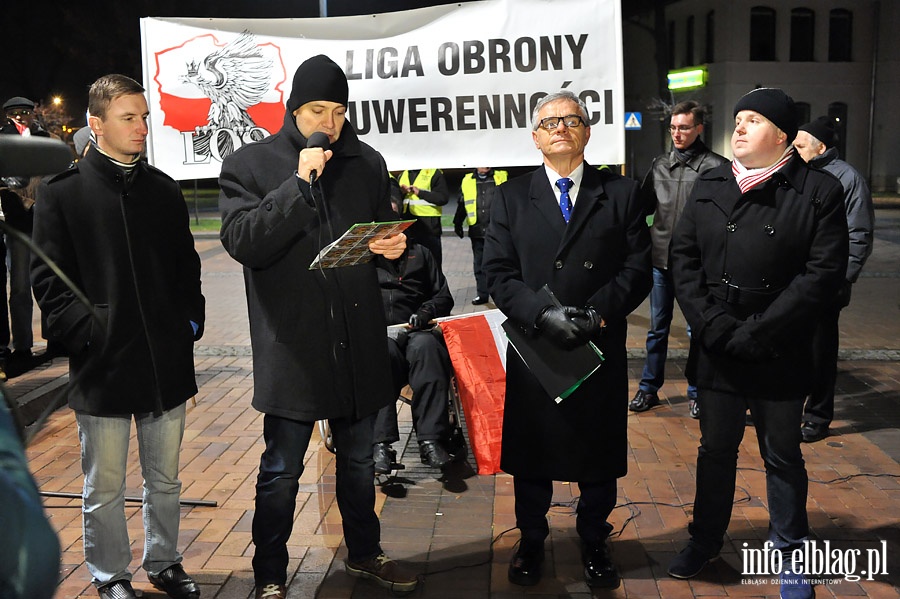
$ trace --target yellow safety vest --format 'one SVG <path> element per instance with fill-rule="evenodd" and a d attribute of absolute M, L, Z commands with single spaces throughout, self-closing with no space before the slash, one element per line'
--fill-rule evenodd
<path fill-rule="evenodd" d="M 404 198 L 403 203 L 403 209 L 404 213 L 410 213 L 416 216 L 435 216 L 440 217 L 442 213 L 441 207 L 421 199 L 417 195 L 411 194 Z M 432 179 L 437 169 L 421 169 L 412 185 L 422 190 L 430 191 Z M 409 174 L 409 170 L 403 172 L 399 180 L 400 185 L 410 187 Z"/>
<path fill-rule="evenodd" d="M 473 225 L 477 223 L 477 208 L 476 204 L 477 196 L 477 183 L 473 173 L 469 173 L 463 179 L 461 185 L 461 189 L 466 209 L 468 225 Z M 501 170 L 495 170 L 493 174 L 495 185 L 499 185 L 505 182 L 508 178 L 508 172 Z"/>

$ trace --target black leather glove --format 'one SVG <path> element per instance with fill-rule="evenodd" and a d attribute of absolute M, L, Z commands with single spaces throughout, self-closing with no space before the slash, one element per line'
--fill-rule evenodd
<path fill-rule="evenodd" d="M 836 307 L 842 309 L 850 304 L 851 296 L 851 290 L 852 284 L 848 281 L 845 280 L 843 283 L 841 288 L 838 292 L 836 299 Z"/>
<path fill-rule="evenodd" d="M 425 307 L 421 308 L 415 313 L 410 316 L 409 325 L 411 331 L 416 331 L 425 329 L 431 326 L 430 322 L 434 317 L 434 312 Z"/>
<path fill-rule="evenodd" d="M 555 344 L 567 350 L 583 344 L 582 333 L 578 326 L 571 318 L 580 309 L 569 306 L 563 307 L 553 306 L 545 307 L 536 320 L 535 325 L 541 335 L 545 335 Z"/>
<path fill-rule="evenodd" d="M 577 325 L 582 335 L 582 339 L 586 342 L 592 338 L 600 335 L 605 327 L 603 320 L 599 313 L 593 308 L 589 306 L 578 310 L 571 318 L 573 322 Z"/>
<path fill-rule="evenodd" d="M 464 234 L 463 227 L 461 223 L 454 223 L 454 231 L 455 233 L 460 239 L 464 238 Z"/>
<path fill-rule="evenodd" d="M 750 363 L 759 363 L 776 357 L 775 353 L 769 348 L 758 342 L 750 333 L 745 326 L 739 326 L 725 345 L 724 350 L 727 356 Z"/>

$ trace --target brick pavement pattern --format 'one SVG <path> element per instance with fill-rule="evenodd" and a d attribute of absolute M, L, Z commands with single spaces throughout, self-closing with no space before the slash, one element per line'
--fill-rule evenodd
<path fill-rule="evenodd" d="M 839 366 L 837 410 L 831 438 L 803 448 L 811 481 L 808 506 L 813 538 L 843 550 L 862 549 L 858 570 L 865 568 L 866 550 L 887 549 L 886 572 L 854 582 L 835 575 L 836 582 L 817 587 L 818 597 L 900 597 L 900 434 L 900 210 L 879 210 L 875 252 L 854 290 L 854 299 L 841 318 L 842 360 Z M 203 265 L 203 284 L 208 303 L 207 330 L 195 353 L 200 392 L 188 411 L 181 466 L 183 500 L 215 503 L 183 506 L 180 544 L 186 570 L 198 579 L 205 599 L 247 599 L 253 591 L 251 526 L 256 472 L 262 448 L 262 416 L 251 408 L 252 370 L 244 288 L 239 266 L 225 253 L 217 239 L 197 239 Z M 613 556 L 624 578 L 621 588 L 598 596 L 676 599 L 686 597 L 778 597 L 778 587 L 765 576 L 742 576 L 742 547 L 762 548 L 768 519 L 764 477 L 753 428 L 747 428 L 740 456 L 735 509 L 721 559 L 693 581 L 677 581 L 664 574 L 668 562 L 687 539 L 699 434 L 698 422 L 689 418 L 683 369 L 687 345 L 683 318 L 673 323 L 668 370 L 660 408 L 629 416 L 630 469 L 619 485 L 619 505 L 613 513 Z M 477 476 L 472 458 L 441 475 L 420 464 L 408 407 L 400 403 L 401 441 L 394 446 L 407 469 L 376 479 L 384 548 L 391 557 L 406 561 L 421 573 L 421 583 L 411 597 L 441 599 L 591 597 L 583 581 L 574 518 L 574 488 L 556 482 L 544 578 L 538 586 L 526 589 L 507 583 L 506 569 L 515 540 L 512 481 L 508 475 Z M 334 458 L 319 442 L 312 442 L 307 453 L 291 540 L 288 597 L 333 599 L 387 597 L 389 592 L 344 574 L 342 531 L 334 494 Z M 97 597 L 83 562 L 80 499 L 82 481 L 79 447 L 73 413 L 66 408 L 53 412 L 28 446 L 29 462 L 43 493 L 46 507 L 64 552 L 58 598 Z M 469 241 L 444 236 L 444 268 L 460 314 L 482 310 L 469 303 L 475 294 Z M 67 369 L 65 359 L 56 359 L 10 382 L 9 393 L 21 404 L 40 392 L 64 387 Z M 634 393 L 639 377 L 649 310 L 647 301 L 629 319 L 630 376 Z M 139 566 L 143 538 L 139 498 L 127 505 L 135 568 Z M 134 442 L 126 496 L 140 498 L 141 482 Z M 162 598 L 139 569 L 133 581 L 144 597 Z"/>

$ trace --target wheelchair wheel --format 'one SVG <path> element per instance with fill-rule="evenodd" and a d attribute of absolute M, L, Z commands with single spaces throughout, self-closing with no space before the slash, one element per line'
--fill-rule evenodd
<path fill-rule="evenodd" d="M 328 451 L 335 454 L 333 433 L 332 433 L 328 419 L 324 419 L 317 421 L 318 428 L 323 444 Z"/>
<path fill-rule="evenodd" d="M 451 376 L 448 403 L 449 418 L 452 430 L 449 442 L 448 452 L 452 455 L 455 461 L 462 461 L 466 459 L 467 455 L 467 444 L 462 424 L 463 420 L 462 416 L 463 412 L 459 397 L 456 378 Z"/>

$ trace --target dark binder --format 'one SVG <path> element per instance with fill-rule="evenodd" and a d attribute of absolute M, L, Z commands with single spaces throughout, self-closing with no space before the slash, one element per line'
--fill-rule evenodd
<path fill-rule="evenodd" d="M 546 392 L 558 403 L 570 395 L 592 374 L 599 368 L 603 360 L 602 352 L 591 342 L 571 349 L 563 349 L 542 335 L 528 336 L 523 328 L 507 319 L 502 325 L 510 343 L 532 373 L 538 380 Z M 548 302 L 558 306 L 561 304 L 546 285 L 536 293 Z"/>

